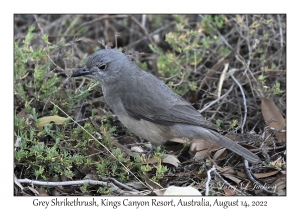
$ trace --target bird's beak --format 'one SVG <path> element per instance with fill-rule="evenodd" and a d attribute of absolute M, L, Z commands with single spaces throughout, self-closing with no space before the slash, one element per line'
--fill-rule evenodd
<path fill-rule="evenodd" d="M 75 77 L 88 75 L 92 73 L 86 68 L 86 66 L 83 67 L 74 72 L 71 76 L 71 77 Z"/>

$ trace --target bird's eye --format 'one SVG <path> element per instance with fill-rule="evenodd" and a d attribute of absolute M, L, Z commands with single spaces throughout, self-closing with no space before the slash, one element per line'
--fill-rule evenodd
<path fill-rule="evenodd" d="M 106 64 L 96 64 L 96 65 L 100 70 L 104 70 L 106 68 Z"/>

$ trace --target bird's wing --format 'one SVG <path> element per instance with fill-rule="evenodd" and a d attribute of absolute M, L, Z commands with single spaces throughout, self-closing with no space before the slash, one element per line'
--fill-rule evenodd
<path fill-rule="evenodd" d="M 214 124 L 210 122 L 205 120 L 201 114 L 189 103 L 183 99 L 163 83 L 159 80 L 155 78 L 157 80 L 150 80 L 153 82 L 145 88 L 143 80 L 138 80 L 141 81 L 138 88 L 134 88 L 135 91 L 125 91 L 128 93 L 121 95 L 121 99 L 124 106 L 128 114 L 137 119 L 142 119 L 150 121 L 158 124 L 167 125 L 172 125 L 175 123 L 183 123 L 201 126 L 209 129 L 218 130 L 218 127 Z M 157 86 L 159 86 L 159 91 L 154 92 L 153 90 L 157 90 Z M 148 78 L 151 75 L 147 75 Z"/>

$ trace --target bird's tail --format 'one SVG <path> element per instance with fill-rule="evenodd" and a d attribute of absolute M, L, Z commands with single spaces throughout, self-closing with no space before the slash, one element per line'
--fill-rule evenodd
<path fill-rule="evenodd" d="M 206 141 L 216 143 L 236 153 L 252 163 L 257 163 L 261 161 L 259 157 L 245 148 L 228 138 L 222 135 L 215 131 L 199 126 L 190 125 L 186 124 L 175 124 L 172 128 L 172 132 L 177 135 L 174 136 L 191 138 L 195 139 L 196 138 L 200 138 Z"/>
<path fill-rule="evenodd" d="M 256 155 L 240 145 L 228 138 L 212 130 L 209 130 L 214 137 L 214 142 L 236 153 L 252 163 L 256 163 L 261 162 L 260 158 Z"/>

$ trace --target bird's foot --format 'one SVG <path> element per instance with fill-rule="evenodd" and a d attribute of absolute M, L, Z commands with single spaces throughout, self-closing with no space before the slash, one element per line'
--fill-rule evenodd
<path fill-rule="evenodd" d="M 154 151 L 156 151 L 156 147 L 155 146 L 151 146 L 153 147 L 146 153 L 145 157 L 148 158 L 152 153 L 153 155 Z"/>

